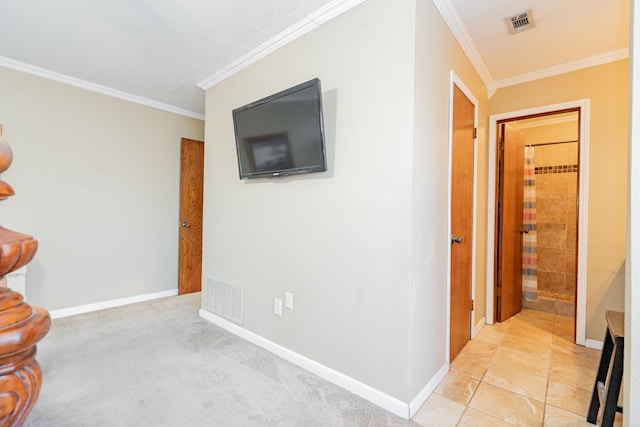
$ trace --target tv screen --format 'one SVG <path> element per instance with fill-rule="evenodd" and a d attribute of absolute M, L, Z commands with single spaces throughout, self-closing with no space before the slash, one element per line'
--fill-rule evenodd
<path fill-rule="evenodd" d="M 314 79 L 233 110 L 233 117 L 240 179 L 276 176 L 284 176 L 296 174 L 326 171 L 326 161 L 320 80 Z"/>

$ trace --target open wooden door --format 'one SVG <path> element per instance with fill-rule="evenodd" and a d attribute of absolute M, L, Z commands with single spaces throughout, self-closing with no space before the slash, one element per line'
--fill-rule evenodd
<path fill-rule="evenodd" d="M 471 313 L 473 306 L 471 295 L 473 228 L 473 196 L 474 172 L 475 106 L 458 87 L 454 85 L 452 131 L 452 173 L 451 206 L 451 285 L 450 293 L 451 297 L 450 306 L 450 361 L 454 359 L 470 339 L 471 335 Z"/>
<path fill-rule="evenodd" d="M 182 138 L 181 143 L 180 199 L 179 263 L 179 294 L 197 292 L 201 290 L 202 274 L 202 231 L 203 197 L 204 155 L 204 142 L 190 139 Z"/>
<path fill-rule="evenodd" d="M 522 310 L 522 249 L 524 181 L 524 154 L 525 138 L 521 132 L 503 122 L 500 130 L 501 138 L 499 146 L 499 168 L 497 233 L 497 260 L 495 292 L 496 300 L 496 320 L 502 322 Z"/>

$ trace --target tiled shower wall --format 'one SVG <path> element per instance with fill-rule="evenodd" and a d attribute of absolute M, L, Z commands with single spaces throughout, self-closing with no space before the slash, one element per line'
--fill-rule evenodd
<path fill-rule="evenodd" d="M 576 278 L 577 230 L 578 151 L 578 143 L 568 143 L 535 147 L 536 185 L 538 280 L 538 297 L 551 299 L 570 302 L 563 311 L 571 311 L 575 300 Z"/>

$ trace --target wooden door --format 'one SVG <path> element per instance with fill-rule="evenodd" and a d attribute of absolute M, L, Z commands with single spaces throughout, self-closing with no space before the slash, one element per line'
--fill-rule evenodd
<path fill-rule="evenodd" d="M 202 279 L 202 223 L 203 201 L 204 151 L 204 142 L 183 138 L 181 142 L 180 179 L 180 221 L 179 244 L 179 294 L 185 294 L 200 291 Z"/>
<path fill-rule="evenodd" d="M 463 93 L 458 87 L 454 85 L 452 132 L 452 173 L 451 218 L 452 239 L 451 243 L 450 338 L 450 361 L 454 359 L 471 337 L 471 316 L 472 304 L 471 293 L 473 230 L 473 195 L 474 173 L 474 118 L 475 106 Z"/>
<path fill-rule="evenodd" d="M 524 152 L 525 138 L 521 132 L 507 124 L 501 124 L 501 140 L 499 146 L 498 222 L 497 269 L 495 289 L 496 303 L 496 320 L 501 322 L 520 312 L 522 307 L 522 243 L 523 221 L 524 161 Z"/>

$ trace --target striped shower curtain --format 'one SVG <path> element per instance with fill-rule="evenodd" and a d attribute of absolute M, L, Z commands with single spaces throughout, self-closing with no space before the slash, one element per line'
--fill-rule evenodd
<path fill-rule="evenodd" d="M 522 275 L 523 297 L 527 300 L 532 301 L 537 299 L 537 246 L 536 213 L 535 176 L 534 153 L 534 147 L 525 147 L 524 172 L 524 194 L 523 227 Z"/>

